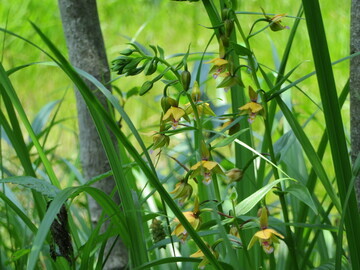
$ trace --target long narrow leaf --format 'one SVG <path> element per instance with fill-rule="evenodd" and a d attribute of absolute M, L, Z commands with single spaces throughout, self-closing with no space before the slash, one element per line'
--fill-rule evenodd
<path fill-rule="evenodd" d="M 329 140 L 338 189 L 342 203 L 345 203 L 347 190 L 350 185 L 352 176 L 351 167 L 340 109 L 336 88 L 336 86 L 331 64 L 330 56 L 323 23 L 320 6 L 318 0 L 303 0 L 304 11 L 312 50 L 319 88 Z M 358 251 L 358 245 L 360 242 L 360 219 L 357 207 L 357 202 L 353 186 L 351 186 L 352 190 L 349 200 L 349 206 L 346 211 L 344 220 L 352 265 L 353 269 L 360 269 L 360 255 Z"/>
<path fill-rule="evenodd" d="M 114 150 L 112 145 L 110 145 L 110 140 L 104 132 L 107 132 L 104 126 L 104 121 L 115 135 L 117 136 L 142 169 L 152 183 L 161 195 L 164 200 L 196 243 L 213 265 L 220 269 L 222 268 L 209 249 L 203 241 L 198 235 L 182 213 L 171 197 L 164 188 L 152 171 L 143 160 L 134 147 L 127 139 L 125 135 L 121 131 L 101 106 L 100 104 L 78 75 L 48 38 L 33 24 L 33 26 L 44 41 L 61 63 L 58 62 L 59 65 L 73 81 L 81 92 L 87 105 L 88 105 L 94 119 L 98 126 L 98 130 L 104 145 L 104 147 L 111 147 L 106 149 L 107 155 L 112 154 L 109 158 L 109 162 L 115 162 L 115 164 L 110 163 L 114 173 L 114 177 L 116 181 L 121 198 L 126 198 L 124 202 L 132 202 L 128 197 L 131 193 L 128 188 L 124 189 L 120 188 L 119 187 L 126 184 L 126 179 L 122 181 L 116 177 L 122 178 L 123 174 L 120 172 L 121 168 L 121 164 L 118 164 L 118 160 L 113 152 Z M 147 255 L 143 248 L 145 247 L 143 243 L 144 239 L 141 239 L 141 233 L 132 233 L 131 237 L 135 241 L 139 242 L 139 244 L 133 244 L 134 251 L 130 253 L 139 264 L 140 262 L 139 253 L 140 251 L 143 257 Z M 136 211 L 131 211 L 135 206 L 127 207 L 123 206 L 131 213 L 135 213 Z M 134 229 L 134 224 L 138 225 L 137 221 L 134 221 L 127 225 Z M 132 230 L 129 231 L 131 234 Z"/>

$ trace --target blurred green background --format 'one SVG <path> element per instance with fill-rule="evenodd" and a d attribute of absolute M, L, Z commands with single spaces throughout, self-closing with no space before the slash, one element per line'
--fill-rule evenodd
<path fill-rule="evenodd" d="M 211 25 L 201 3 L 175 2 L 167 0 L 103 0 L 98 2 L 98 9 L 109 62 L 118 56 L 118 52 L 125 48 L 129 37 L 145 45 L 156 44 L 164 48 L 166 55 L 185 52 L 191 43 L 191 52 L 202 52 L 213 32 L 203 27 Z M 38 111 L 46 104 L 54 100 L 61 99 L 67 91 L 59 113 L 60 119 L 67 119 L 52 132 L 51 144 L 59 146 L 56 151 L 57 155 L 74 160 L 78 154 L 78 144 L 75 100 L 71 83 L 60 70 L 54 67 L 34 65 L 10 76 L 31 121 Z M 11 0 L 2 0 L 0 4 L 1 27 L 20 35 L 43 47 L 39 38 L 28 21 L 34 22 L 66 55 L 66 48 L 57 1 Z M 321 4 L 332 60 L 333 61 L 349 55 L 349 45 L 350 1 L 321 0 Z M 160 112 L 160 104 L 150 101 L 162 93 L 162 85 L 158 84 L 146 98 L 137 96 L 128 101 L 125 108 L 138 128 L 146 135 L 153 129 L 152 124 L 157 124 Z M 289 34 L 288 29 L 280 32 L 265 31 L 251 39 L 251 44 L 259 62 L 275 70 L 280 59 Z M 19 39 L 1 34 L 1 55 L 6 69 L 30 63 L 49 60 L 43 53 Z M 293 81 L 314 70 L 305 24 L 303 20 L 295 40 L 287 70 L 301 64 L 289 79 Z M 238 11 L 261 12 L 261 7 L 268 13 L 285 13 L 295 17 L 302 1 L 271 1 L 259 0 L 257 1 L 238 1 Z M 305 122 L 317 109 L 303 94 L 293 89 L 291 93 L 295 109 Z M 323 129 L 323 119 L 318 112 L 314 121 L 305 127 L 316 145 Z M 338 89 L 340 92 L 348 77 L 348 61 L 333 66 Z M 320 102 L 315 78 L 311 77 L 299 85 L 316 103 Z M 139 77 L 118 79 L 115 83 L 124 93 L 135 86 L 141 86 L 145 78 Z M 244 29 L 247 33 L 253 22 L 263 15 L 238 15 Z M 348 104 L 346 103 L 343 110 L 345 121 L 348 128 Z M 291 27 L 294 19 L 284 18 L 283 23 Z M 216 43 L 213 42 L 208 51 L 217 53 Z M 210 96 L 217 97 L 212 91 L 216 88 L 207 87 Z M 149 136 L 148 143 L 152 142 Z M 226 93 L 222 98 L 226 99 Z"/>

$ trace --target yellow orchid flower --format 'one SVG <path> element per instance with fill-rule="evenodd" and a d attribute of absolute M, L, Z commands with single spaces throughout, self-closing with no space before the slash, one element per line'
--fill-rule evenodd
<path fill-rule="evenodd" d="M 219 58 L 215 58 L 207 62 L 204 63 L 212 63 L 216 66 L 221 66 L 226 64 L 229 62 L 225 59 Z"/>
<path fill-rule="evenodd" d="M 216 115 L 211 108 L 209 104 L 210 103 L 202 102 L 196 102 L 195 104 L 198 110 L 198 112 L 201 116 L 202 114 L 207 115 L 216 116 Z M 185 110 L 188 115 L 192 113 L 193 113 L 193 109 L 190 103 L 186 103 L 188 104 L 185 104 Z"/>
<path fill-rule="evenodd" d="M 262 105 L 256 102 L 251 101 L 251 102 L 248 103 L 239 108 L 239 110 L 244 111 L 242 110 L 247 110 L 251 113 L 257 113 L 261 110 L 263 109 Z"/>
<path fill-rule="evenodd" d="M 285 29 L 289 29 L 289 27 L 282 24 L 281 19 L 285 17 L 288 14 L 278 14 L 273 17 L 267 16 L 264 10 L 264 9 L 261 8 L 263 12 L 264 16 L 266 19 L 266 21 L 270 23 L 270 29 L 273 31 L 279 31 Z"/>
<path fill-rule="evenodd" d="M 228 92 L 230 88 L 236 85 L 242 86 L 243 87 L 244 85 L 242 81 L 239 77 L 235 75 L 232 75 L 228 72 L 224 72 L 226 73 L 219 74 L 219 77 L 224 77 L 224 79 L 218 84 L 216 88 L 224 88 L 224 92 Z"/>
<path fill-rule="evenodd" d="M 226 171 L 226 175 L 230 181 L 230 183 L 233 182 L 238 182 L 243 178 L 244 172 L 241 170 L 237 168 L 234 168 L 232 169 L 227 172 Z"/>
<path fill-rule="evenodd" d="M 279 238 L 284 239 L 284 236 L 273 229 L 267 228 L 264 229 L 259 231 L 255 233 L 250 242 L 248 248 L 249 249 L 253 246 L 256 241 L 259 240 L 260 244 L 263 248 L 263 249 L 267 254 L 271 254 L 274 250 L 273 243 L 279 243 L 279 239 L 275 236 L 281 237 Z"/>
<path fill-rule="evenodd" d="M 188 212 L 183 212 L 183 213 L 185 217 L 194 229 L 197 230 L 200 226 L 201 222 L 200 215 L 199 217 L 200 212 L 198 211 L 186 211 Z M 177 218 L 173 221 L 178 223 L 180 224 L 177 225 L 172 233 L 172 235 L 176 235 L 180 240 L 183 244 L 184 243 L 188 236 L 188 233 L 184 227 L 181 223 L 179 223 L 179 221 Z"/>
<path fill-rule="evenodd" d="M 170 106 L 170 107 L 166 112 L 162 119 L 162 120 L 166 122 L 168 121 L 172 121 L 172 126 L 175 130 L 178 125 L 179 120 L 183 117 L 184 118 L 188 121 L 190 121 L 184 109 L 174 106 Z"/>
<path fill-rule="evenodd" d="M 224 174 L 224 173 L 220 166 L 217 162 L 205 160 L 202 160 L 197 163 L 189 169 L 193 171 L 190 177 L 194 178 L 195 177 L 202 174 L 204 177 L 203 183 L 207 185 L 211 183 L 211 175 L 215 173 L 216 174 Z"/>
<path fill-rule="evenodd" d="M 263 207 L 259 209 L 258 213 L 260 225 L 261 230 L 255 233 L 250 242 L 248 246 L 248 249 L 250 249 L 258 239 L 261 246 L 262 246 L 264 251 L 268 254 L 271 254 L 274 250 L 273 243 L 279 243 L 277 236 L 281 238 L 282 239 L 284 239 L 284 236 L 276 231 L 276 230 L 269 228 L 268 227 L 268 218 L 269 212 L 265 205 Z"/>
<path fill-rule="evenodd" d="M 252 123 L 254 120 L 256 116 L 259 112 L 263 110 L 263 106 L 260 104 L 254 101 L 250 101 L 252 102 L 247 103 L 239 108 L 240 111 L 243 111 L 248 113 L 249 114 L 249 118 L 248 119 L 249 123 Z"/>
<path fill-rule="evenodd" d="M 200 249 L 194 253 L 190 255 L 190 257 L 197 258 L 202 258 L 202 261 L 199 263 L 198 268 L 199 269 L 204 269 L 206 265 L 210 263 L 209 261 L 201 250 Z M 216 259 L 219 257 L 219 253 L 211 248 L 207 243 L 206 244 Z"/>
<path fill-rule="evenodd" d="M 179 204 L 182 205 L 191 197 L 193 190 L 192 186 L 183 180 L 182 180 L 175 185 L 175 189 L 171 192 L 169 192 L 169 193 L 174 195 L 173 199 L 179 199 Z"/>
<path fill-rule="evenodd" d="M 226 70 L 228 63 L 229 62 L 225 59 L 221 58 L 215 58 L 208 62 L 205 63 L 212 63 L 215 65 L 211 68 L 210 73 L 213 73 L 213 78 L 215 79 L 222 73 Z"/>
<path fill-rule="evenodd" d="M 154 150 L 158 148 L 161 148 L 165 146 L 165 147 L 169 145 L 170 141 L 170 137 L 166 135 L 158 133 L 154 135 L 153 136 L 153 144 L 152 149 Z"/>
<path fill-rule="evenodd" d="M 234 236 L 240 239 L 240 234 L 238 228 L 236 226 L 232 225 L 230 229 L 229 234 Z"/>

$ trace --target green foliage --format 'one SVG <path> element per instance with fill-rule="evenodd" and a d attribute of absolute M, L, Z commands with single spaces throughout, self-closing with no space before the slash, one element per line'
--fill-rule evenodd
<path fill-rule="evenodd" d="M 9 23 L 8 30 L 2 28 L 5 49 L 23 47 L 25 43 L 34 56 L 21 62 L 12 62 L 11 53 L 5 50 L 0 68 L 1 181 L 0 208 L 1 238 L 6 240 L 0 244 L 0 269 L 101 269 L 107 258 L 104 247 L 112 236 L 120 237 L 129 251 L 129 269 L 190 269 L 203 266 L 212 269 L 358 269 L 357 251 L 359 219 L 353 189 L 354 176 L 359 172 L 359 157 L 352 168 L 349 160 L 346 127 L 349 121 L 340 114 L 349 89 L 347 84 L 339 98 L 336 92 L 347 80 L 342 63 L 352 57 L 334 50 L 334 44 L 326 42 L 324 26 L 334 29 L 336 24 L 322 23 L 321 14 L 326 14 L 326 20 L 341 9 L 317 6 L 317 1 L 303 1 L 305 17 L 302 9 L 280 7 L 281 3 L 258 2 L 254 3 L 204 0 L 199 1 L 153 1 L 151 6 L 145 1 L 124 1 L 120 16 L 118 3 L 99 3 L 100 13 L 127 19 L 128 14 L 139 14 L 142 6 L 157 19 L 146 22 L 148 15 L 136 16 L 140 34 L 130 30 L 123 32 L 135 37 L 121 43 L 111 33 L 107 15 L 102 18 L 110 45 L 109 53 L 114 74 L 112 93 L 92 75 L 71 66 L 65 56 L 63 41 L 45 28 L 41 18 L 31 25 L 38 36 L 30 37 Z M 77 132 L 68 126 L 75 114 L 67 106 L 69 100 L 62 84 L 64 78 L 81 93 L 96 126 L 112 170 L 88 180 L 82 176 L 77 153 Z M 67 209 L 74 256 L 51 256 L 55 224 L 59 224 L 59 209 Z M 41 93 L 23 95 L 22 89 L 26 72 L 33 72 L 30 78 L 43 84 L 41 90 L 47 93 L 55 89 L 54 99 L 35 104 L 33 98 L 45 99 Z M 90 185 L 112 174 L 122 203 L 118 206 L 109 196 Z M 94 198 L 104 210 L 96 227 L 92 226 L 85 194 Z M 109 115 L 83 80 L 89 80 L 106 98 L 115 111 Z M 55 86 L 33 70 L 40 69 L 58 76 Z M 161 38 L 153 38 L 153 32 L 164 30 L 172 29 Z M 119 140 L 119 148 L 113 147 L 109 131 Z M 101 227 L 108 218 L 111 222 L 108 230 L 102 234 Z M 165 12 L 169 6 L 174 10 L 167 23 Z M 330 63 L 329 51 L 339 61 Z M 304 62 L 314 56 L 314 65 Z M 311 77 L 316 74 L 319 87 Z M 269 10 L 288 14 L 271 14 Z M 39 62 L 44 57 L 52 62 Z"/>

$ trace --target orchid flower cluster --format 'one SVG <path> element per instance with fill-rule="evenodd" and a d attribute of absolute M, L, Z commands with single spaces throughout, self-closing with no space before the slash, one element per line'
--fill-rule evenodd
<path fill-rule="evenodd" d="M 151 75 L 157 71 L 157 66 L 161 64 L 166 67 L 155 78 L 145 81 L 138 94 L 143 95 L 152 89 L 155 83 L 159 81 L 169 72 L 176 76 L 176 80 L 163 80 L 165 84 L 160 104 L 162 111 L 160 117 L 159 131 L 153 135 L 152 151 L 159 149 L 159 159 L 162 150 L 168 148 L 171 142 L 171 136 L 186 131 L 178 131 L 179 127 L 192 128 L 191 124 L 194 120 L 194 129 L 198 129 L 204 119 L 209 118 L 220 118 L 213 110 L 210 102 L 202 100 L 203 95 L 200 89 L 200 81 L 194 80 L 191 88 L 191 74 L 188 70 L 187 59 L 189 55 L 189 50 L 184 56 L 181 62 L 174 66 L 168 63 L 164 55 L 164 50 L 160 47 L 151 46 L 153 53 L 146 52 L 135 44 L 131 44 L 132 48 L 124 51 L 121 56 L 115 59 L 113 69 L 121 75 L 133 76 L 142 72 L 147 76 Z M 205 134 L 200 134 L 201 141 L 198 145 L 200 158 L 188 166 L 180 164 L 186 171 L 186 175 L 179 180 L 171 194 L 174 200 L 178 200 L 179 204 L 183 206 L 194 197 L 192 210 L 182 213 L 194 230 L 200 230 L 202 223 L 201 213 L 213 211 L 214 210 L 201 208 L 198 195 L 194 193 L 194 185 L 212 185 L 214 174 L 226 179 L 224 183 L 234 185 L 243 178 L 246 168 L 233 168 L 226 172 L 212 156 L 213 147 L 206 143 Z M 236 23 L 236 16 L 233 10 L 226 8 L 221 12 L 222 24 L 218 28 L 220 35 L 218 39 L 219 45 L 219 56 L 204 64 L 212 64 L 209 74 L 218 82 L 216 88 L 222 88 L 227 91 L 235 86 L 245 87 L 240 75 L 240 68 L 245 67 L 253 70 L 255 66 L 240 65 L 236 63 L 234 53 L 239 57 L 244 55 L 249 58 L 253 58 L 252 52 L 247 48 L 241 45 L 230 42 Z M 256 92 L 250 84 L 248 88 L 249 102 L 240 106 L 227 123 L 231 123 L 235 119 L 247 114 L 248 121 L 251 125 L 258 115 L 265 118 L 264 99 L 259 88 Z M 257 240 L 268 255 L 274 251 L 273 243 L 278 243 L 278 237 L 284 239 L 283 235 L 268 227 L 268 211 L 264 206 L 260 212 L 260 229 L 253 237 L 248 247 L 250 249 Z M 281 19 L 285 17 L 285 14 L 269 17 L 264 13 L 265 17 L 255 22 L 266 21 L 273 32 L 288 28 L 282 25 Z M 178 219 L 174 219 L 175 226 L 171 234 L 176 236 L 182 244 L 190 238 L 188 232 Z M 151 228 L 155 235 L 153 241 L 159 241 L 164 238 L 163 229 L 158 220 L 154 219 Z M 237 239 L 238 247 L 243 248 L 240 238 L 239 226 L 231 225 L 228 233 Z M 199 265 L 200 269 L 204 268 L 209 262 L 200 249 L 190 256 L 204 258 Z M 220 254 L 214 249 L 222 240 L 207 246 L 216 259 Z M 177 95 L 171 95 L 169 88 L 176 85 Z M 234 218 L 218 211 L 220 215 L 234 219 Z M 189 100 L 183 105 L 184 96 Z"/>

